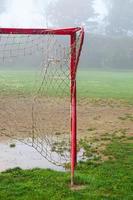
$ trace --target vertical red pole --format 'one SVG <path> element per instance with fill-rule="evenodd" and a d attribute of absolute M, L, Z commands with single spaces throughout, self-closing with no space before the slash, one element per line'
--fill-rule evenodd
<path fill-rule="evenodd" d="M 71 86 L 70 85 L 71 93 L 71 184 L 73 187 L 74 181 L 74 175 L 75 167 L 77 160 L 77 118 L 76 101 L 76 33 L 73 33 L 71 36 L 71 59 L 70 70 Z"/>

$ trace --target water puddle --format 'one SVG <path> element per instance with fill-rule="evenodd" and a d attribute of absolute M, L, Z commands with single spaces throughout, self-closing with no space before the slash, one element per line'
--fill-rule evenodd
<path fill-rule="evenodd" d="M 0 143 L 0 171 L 4 171 L 11 168 L 19 167 L 23 169 L 41 168 L 57 170 L 58 171 L 65 171 L 65 169 L 63 167 L 54 165 L 48 161 L 43 157 L 34 149 L 20 142 L 9 141 L 5 141 Z M 16 146 L 11 148 L 10 144 L 16 144 L 14 145 Z"/>
<path fill-rule="evenodd" d="M 1 140 L 0 143 L 0 172 L 5 171 L 5 170 L 14 168 L 19 167 L 22 169 L 31 169 L 35 168 L 50 169 L 58 171 L 66 171 L 66 169 L 62 166 L 64 165 L 60 166 L 56 165 L 51 162 L 50 162 L 44 157 L 35 149 L 34 148 L 23 143 L 19 141 L 13 140 L 9 139 L 11 140 Z M 55 152 L 51 152 L 51 160 L 53 155 L 54 160 L 59 160 L 61 164 L 65 163 L 64 158 L 59 155 L 59 154 Z M 77 159 L 78 161 L 83 160 L 84 149 L 80 149 L 77 156 L 78 157 Z M 69 159 L 67 162 L 71 159 L 69 157 Z"/>

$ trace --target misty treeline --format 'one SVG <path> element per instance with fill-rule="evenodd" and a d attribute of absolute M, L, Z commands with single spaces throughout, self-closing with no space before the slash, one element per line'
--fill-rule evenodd
<path fill-rule="evenodd" d="M 133 0 L 102 0 L 105 4 L 108 13 L 101 18 L 94 8 L 95 0 L 58 0 L 50 2 L 47 11 L 48 18 L 54 26 L 64 27 L 65 26 L 77 26 L 81 25 L 85 26 L 86 34 L 83 57 L 82 58 L 82 63 L 84 67 L 89 67 L 93 68 L 93 67 L 121 69 L 133 69 Z"/>
<path fill-rule="evenodd" d="M 110 69 L 133 69 L 133 38 L 129 37 L 111 37 L 99 35 L 92 35 L 88 33 L 86 33 L 85 41 L 83 51 L 82 58 L 81 62 L 83 67 L 95 68 Z"/>

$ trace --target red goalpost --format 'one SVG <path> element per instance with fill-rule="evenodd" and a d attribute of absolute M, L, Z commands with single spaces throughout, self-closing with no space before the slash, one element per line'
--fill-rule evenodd
<path fill-rule="evenodd" d="M 41 35 L 60 36 L 68 36 L 69 38 L 70 57 L 68 62 L 69 64 L 69 71 L 70 89 L 70 115 L 71 127 L 70 142 L 71 148 L 70 146 L 71 158 L 71 185 L 75 184 L 74 183 L 74 174 L 75 168 L 77 161 L 77 105 L 76 86 L 76 77 L 77 69 L 83 44 L 84 38 L 84 29 L 79 27 L 75 27 L 77 28 L 71 28 L 51 29 L 32 29 L 10 28 L 0 28 L 0 35 L 6 35 L 10 36 L 19 35 L 33 35 L 31 36 L 37 35 Z M 2 58 L 3 56 L 5 60 L 5 58 L 3 55 Z"/>

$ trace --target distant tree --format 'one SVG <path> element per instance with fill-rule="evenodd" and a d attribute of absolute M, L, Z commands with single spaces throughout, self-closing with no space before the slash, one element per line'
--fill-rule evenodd
<path fill-rule="evenodd" d="M 117 36 L 122 35 L 133 35 L 133 0 L 123 0 L 125 1 L 119 0 L 104 0 L 108 8 L 109 13 L 106 19 L 108 23 L 107 28 L 106 26 L 107 33 Z"/>
<path fill-rule="evenodd" d="M 82 24 L 84 24 L 87 26 L 95 26 L 95 24 L 92 20 L 96 15 L 93 6 L 94 0 L 56 0 L 57 1 L 53 1 L 49 4 L 47 12 L 48 14 L 49 19 L 53 25 L 64 26 L 78 26 Z"/>

